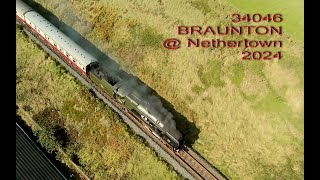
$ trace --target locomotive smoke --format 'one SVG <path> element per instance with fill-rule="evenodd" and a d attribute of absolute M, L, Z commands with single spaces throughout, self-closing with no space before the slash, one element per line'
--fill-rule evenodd
<path fill-rule="evenodd" d="M 168 110 L 164 108 L 159 98 L 153 95 L 147 97 L 147 99 L 150 104 L 154 109 L 156 112 L 153 113 L 156 114 L 157 112 L 156 118 L 157 116 L 157 115 L 162 119 L 162 123 L 167 126 L 175 129 L 176 127 L 175 121 L 173 120 L 173 116 Z"/>
<path fill-rule="evenodd" d="M 78 19 L 78 21 L 74 21 L 78 23 L 77 24 L 76 26 L 80 28 L 77 28 L 77 32 L 78 30 L 82 35 L 79 34 L 70 28 L 65 26 L 61 28 L 64 33 L 65 31 L 65 34 L 78 44 L 81 45 L 81 41 L 86 34 L 92 31 L 92 29 L 87 23 L 82 21 L 76 17 L 74 17 Z"/>
<path fill-rule="evenodd" d="M 149 88 L 144 84 L 140 83 L 134 78 L 129 78 L 131 79 L 127 81 L 127 85 L 136 91 L 139 96 L 147 102 L 146 107 L 148 107 L 148 111 L 155 117 L 160 120 L 162 124 L 166 127 L 173 128 L 171 129 L 176 129 L 176 123 L 173 119 L 173 116 L 171 112 L 170 112 L 165 108 L 164 108 L 160 98 L 152 94 L 150 88 Z"/>
<path fill-rule="evenodd" d="M 127 83 L 127 86 L 131 87 L 135 91 L 136 91 L 140 98 L 146 101 L 146 107 L 148 107 L 148 111 L 155 117 L 161 121 L 164 126 L 169 128 L 176 129 L 176 123 L 173 119 L 173 115 L 168 110 L 164 108 L 160 99 L 156 96 L 151 94 L 151 90 L 146 85 L 139 82 L 137 80 L 133 75 L 129 75 Z M 73 27 L 79 27 L 75 29 L 77 29 L 82 35 L 79 34 L 71 28 L 65 25 L 64 27 L 63 24 L 60 28 L 63 32 L 73 40 L 80 45 L 82 45 L 81 42 L 82 36 L 84 36 L 88 33 L 92 31 L 93 28 L 84 21 L 77 16 L 71 13 L 66 5 L 62 3 L 59 3 L 60 8 L 62 8 L 67 15 L 65 21 L 70 23 L 74 23 Z M 107 72 L 113 75 L 123 74 L 125 72 L 121 70 L 119 65 L 109 58 L 99 53 L 95 53 L 93 54 L 100 63 L 101 66 L 107 70 Z M 91 52 L 95 52 L 95 50 L 90 50 Z"/>
<path fill-rule="evenodd" d="M 63 13 L 64 11 L 64 17 L 63 21 L 59 17 L 59 25 L 57 25 L 58 29 L 59 29 L 63 32 L 70 38 L 78 44 L 82 46 L 81 42 L 84 36 L 92 31 L 93 28 L 85 21 L 79 16 L 75 14 L 70 11 L 70 7 L 65 3 L 57 3 L 57 8 L 59 8 Z M 49 21 L 53 22 L 57 20 L 55 16 L 52 16 L 48 17 Z M 65 22 L 71 24 L 70 26 L 64 23 Z"/>

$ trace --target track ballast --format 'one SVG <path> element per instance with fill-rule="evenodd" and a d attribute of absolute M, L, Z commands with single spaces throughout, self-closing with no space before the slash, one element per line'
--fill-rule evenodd
<path fill-rule="evenodd" d="M 177 172 L 178 172 L 186 178 L 191 179 L 209 179 L 207 180 L 215 179 L 222 180 L 224 179 L 229 179 L 220 172 L 194 150 L 190 147 L 183 145 L 182 149 L 178 152 L 173 151 L 158 138 L 140 121 L 138 117 L 133 114 L 129 112 L 118 102 L 107 94 L 89 78 L 78 72 L 78 70 L 71 66 L 53 50 L 47 44 L 42 42 L 39 38 L 27 29 L 23 27 L 23 29 L 27 34 L 30 37 L 38 44 L 47 52 L 51 55 L 63 66 L 74 76 L 85 85 L 89 88 L 93 90 L 96 95 L 111 108 L 117 112 L 132 129 L 146 140 L 159 154 L 162 157 L 170 164 L 174 167 Z M 170 157 L 166 157 L 163 152 L 156 147 L 152 142 L 156 143 L 166 153 L 170 155 Z M 141 132 L 137 132 L 134 128 L 139 128 L 142 132 L 148 136 L 148 137 L 142 135 Z M 133 122 L 136 127 L 132 126 L 134 125 L 128 121 Z M 151 140 L 147 138 L 151 138 Z"/>

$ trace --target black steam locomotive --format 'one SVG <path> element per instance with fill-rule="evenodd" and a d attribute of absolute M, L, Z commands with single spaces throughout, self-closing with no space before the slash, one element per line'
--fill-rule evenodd
<path fill-rule="evenodd" d="M 114 98 L 125 106 L 127 111 L 138 117 L 141 122 L 158 138 L 167 144 L 171 146 L 173 150 L 178 150 L 183 143 L 184 139 L 183 133 L 176 129 L 176 125 L 174 120 L 172 114 L 163 107 L 159 98 L 151 93 L 150 88 L 140 82 L 133 76 L 123 71 L 113 69 L 107 65 L 103 65 L 95 58 L 82 48 L 43 17 L 26 4 L 20 0 L 16 0 L 16 19 L 26 28 L 35 35 L 66 62 L 76 69 L 81 74 L 89 78 L 108 94 L 110 96 Z"/>

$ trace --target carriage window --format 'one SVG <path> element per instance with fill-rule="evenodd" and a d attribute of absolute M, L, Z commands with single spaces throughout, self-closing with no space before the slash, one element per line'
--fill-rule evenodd
<path fill-rule="evenodd" d="M 66 52 L 66 56 L 69 57 L 69 54 L 67 53 Z"/>

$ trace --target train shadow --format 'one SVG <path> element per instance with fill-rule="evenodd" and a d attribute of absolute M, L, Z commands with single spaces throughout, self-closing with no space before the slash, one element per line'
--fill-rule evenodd
<path fill-rule="evenodd" d="M 93 44 L 76 31 L 71 27 L 63 22 L 57 17 L 52 13 L 46 9 L 41 5 L 31 0 L 25 0 L 25 3 L 29 5 L 44 17 L 49 20 L 52 24 L 59 28 L 61 31 L 67 35 L 84 49 L 89 52 L 103 64 L 108 65 L 106 66 L 112 67 L 113 70 L 120 71 L 121 69 L 120 65 L 109 57 Z M 187 120 L 187 118 L 179 112 L 177 112 L 172 104 L 160 96 L 158 94 L 155 90 L 149 87 L 152 93 L 161 99 L 162 104 L 168 111 L 172 113 L 173 117 L 176 122 L 177 129 L 183 132 L 185 135 L 186 144 L 190 145 L 194 144 L 199 137 L 200 130 L 196 126 L 195 124 Z M 140 83 L 145 84 L 145 83 L 135 76 L 131 74 L 130 75 L 134 76 L 136 80 Z"/>
<path fill-rule="evenodd" d="M 185 143 L 192 146 L 199 137 L 200 129 L 196 127 L 195 123 L 188 121 L 188 120 L 184 115 L 177 111 L 175 109 L 172 104 L 163 98 L 155 92 L 160 99 L 163 105 L 166 109 L 172 113 L 173 117 L 176 122 L 177 129 L 178 129 L 184 133 L 185 135 Z"/>

